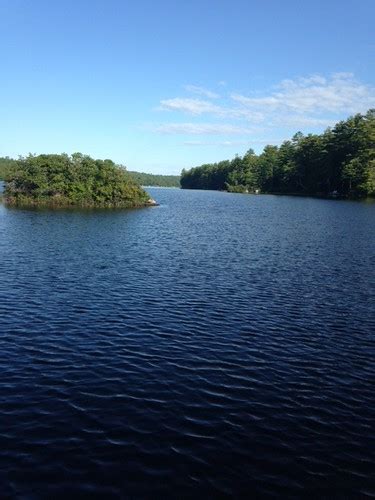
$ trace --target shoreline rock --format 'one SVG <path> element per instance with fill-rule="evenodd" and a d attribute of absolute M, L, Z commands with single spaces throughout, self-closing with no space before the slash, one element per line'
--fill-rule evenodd
<path fill-rule="evenodd" d="M 160 204 L 155 201 L 155 200 L 151 198 L 146 202 L 146 206 L 159 206 Z"/>

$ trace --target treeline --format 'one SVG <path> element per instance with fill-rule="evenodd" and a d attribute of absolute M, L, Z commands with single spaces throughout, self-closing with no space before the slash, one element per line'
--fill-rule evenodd
<path fill-rule="evenodd" d="M 145 206 L 151 203 L 150 197 L 139 185 L 129 178 L 125 171 L 110 160 L 97 160 L 80 153 L 75 153 L 70 156 L 66 154 L 53 154 L 31 155 L 15 160 L 5 178 L 6 182 L 4 195 L 5 201 L 9 204 L 27 206 L 31 205 L 40 206 L 131 207 Z"/>
<path fill-rule="evenodd" d="M 333 193 L 339 196 L 375 196 L 375 110 L 371 109 L 365 114 L 358 114 L 338 123 L 319 135 L 315 134 L 303 135 L 300 131 L 290 140 L 284 141 L 279 147 L 268 145 L 259 156 L 251 149 L 242 157 L 236 156 L 233 160 L 199 166 L 187 171 L 183 170 L 181 176 L 181 187 L 187 189 L 202 189 L 225 190 L 233 192 L 254 192 L 328 195 Z"/>
<path fill-rule="evenodd" d="M 170 187 L 180 187 L 180 176 L 174 175 L 163 175 L 143 173 L 134 171 L 129 171 L 125 169 L 127 167 L 121 166 L 126 172 L 131 179 L 138 184 L 145 186 Z M 16 167 L 17 163 L 17 160 L 7 157 L 2 157 L 0 160 L 0 180 L 5 180 L 8 175 L 12 173 Z"/>
<path fill-rule="evenodd" d="M 132 171 L 126 171 L 133 180 L 141 185 L 146 186 L 169 187 L 180 187 L 180 176 L 168 175 L 162 175 L 143 173 Z"/>

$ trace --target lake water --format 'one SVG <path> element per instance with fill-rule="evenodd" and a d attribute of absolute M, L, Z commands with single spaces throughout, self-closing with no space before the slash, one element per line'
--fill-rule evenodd
<path fill-rule="evenodd" d="M 9 209 L 0 205 L 0 463 L 1 498 L 194 498 L 272 496 L 335 498 L 374 497 L 375 421 L 375 204 L 290 197 L 240 195 L 216 192 L 148 189 L 161 206 L 136 210 L 63 211 Z"/>

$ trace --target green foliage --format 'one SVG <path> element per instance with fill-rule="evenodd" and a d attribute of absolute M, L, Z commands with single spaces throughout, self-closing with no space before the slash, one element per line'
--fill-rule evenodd
<path fill-rule="evenodd" d="M 246 185 L 240 184 L 227 184 L 226 187 L 228 192 L 237 193 L 248 193 L 249 191 Z"/>
<path fill-rule="evenodd" d="M 124 169 L 117 166 L 110 160 L 95 160 L 78 152 L 70 156 L 63 154 L 45 154 L 37 156 L 31 155 L 16 161 L 14 168 L 7 177 L 4 196 L 6 201 L 11 204 L 22 205 L 27 205 L 107 207 L 130 207 L 143 206 L 149 202 L 149 196 L 141 187 L 128 177 Z"/>
<path fill-rule="evenodd" d="M 16 164 L 16 160 L 12 159 L 8 157 L 2 157 L 4 158 L 0 158 L 0 180 L 6 180 L 6 179 L 12 172 L 15 168 Z"/>
<path fill-rule="evenodd" d="M 333 129 L 329 129 L 320 135 L 310 134 L 306 136 L 299 132 L 290 140 L 283 142 L 280 147 L 267 145 L 258 157 L 251 149 L 242 157 L 236 156 L 233 160 L 212 164 L 206 164 L 181 173 L 181 188 L 212 189 L 227 190 L 233 192 L 255 192 L 309 194 L 327 195 L 335 191 L 341 196 L 375 196 L 375 110 L 369 110 L 365 115 L 358 114 L 336 124 Z"/>
<path fill-rule="evenodd" d="M 226 184 L 231 168 L 231 161 L 223 161 L 216 164 L 209 164 L 194 168 L 188 171 L 183 170 L 181 176 L 181 187 L 193 189 L 205 189 L 222 190 L 226 189 Z"/>
<path fill-rule="evenodd" d="M 180 176 L 168 175 L 162 175 L 143 173 L 132 171 L 127 171 L 127 174 L 137 183 L 144 186 L 170 187 L 180 187 Z"/>

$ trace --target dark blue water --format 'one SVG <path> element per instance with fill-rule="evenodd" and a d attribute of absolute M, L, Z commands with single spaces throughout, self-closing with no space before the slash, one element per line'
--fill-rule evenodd
<path fill-rule="evenodd" d="M 0 466 L 1 498 L 206 498 L 272 496 L 326 498 L 374 497 L 375 419 L 375 204 L 303 198 L 241 195 L 214 192 L 150 189 L 151 194 L 162 206 L 130 211 L 30 211 L 0 207 Z"/>

